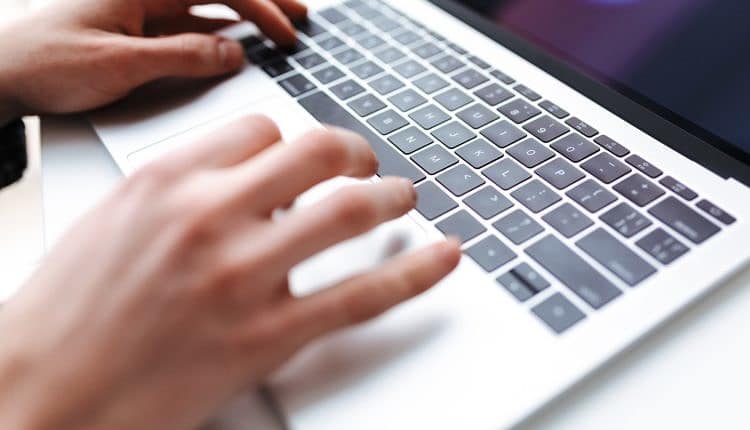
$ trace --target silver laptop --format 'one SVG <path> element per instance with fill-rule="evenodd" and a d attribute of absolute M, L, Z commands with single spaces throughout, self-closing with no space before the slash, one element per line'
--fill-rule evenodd
<path fill-rule="evenodd" d="M 394 236 L 412 247 L 450 234 L 462 238 L 465 256 L 456 273 L 433 290 L 372 323 L 337 334 L 311 346 L 274 376 L 268 387 L 290 429 L 500 428 L 514 426 L 743 267 L 750 258 L 746 240 L 750 235 L 750 134 L 748 115 L 750 63 L 734 54 L 747 6 L 740 2 L 685 1 L 679 2 L 416 0 L 310 0 L 311 20 L 299 25 L 300 41 L 293 51 L 280 51 L 248 24 L 224 33 L 243 41 L 251 65 L 234 77 L 177 91 L 143 92 L 124 103 L 90 117 L 98 134 L 124 173 L 250 112 L 262 112 L 279 122 L 288 139 L 321 122 L 346 127 L 365 135 L 381 160 L 380 175 L 398 175 L 415 181 L 420 199 L 416 211 L 403 218 L 313 259 L 294 271 L 292 286 L 299 295 L 378 263 Z M 339 187 L 339 179 L 309 193 L 309 201 Z"/>

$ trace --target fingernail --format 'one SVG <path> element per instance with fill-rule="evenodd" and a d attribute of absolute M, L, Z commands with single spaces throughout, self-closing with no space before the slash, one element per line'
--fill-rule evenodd
<path fill-rule="evenodd" d="M 224 68 L 231 70 L 238 68 L 242 65 L 244 58 L 241 45 L 237 42 L 232 40 L 222 40 L 219 44 L 218 48 L 220 61 Z"/>
<path fill-rule="evenodd" d="M 373 174 L 378 171 L 379 162 L 366 139 L 360 135 L 347 129 L 333 126 L 328 126 L 329 131 L 337 134 L 339 138 L 346 142 L 350 146 L 358 149 L 355 151 L 351 151 L 350 155 L 358 160 L 351 160 L 359 165 L 358 161 L 361 161 L 360 157 L 367 157 L 367 159 L 371 164 L 369 167 L 369 171 Z"/>

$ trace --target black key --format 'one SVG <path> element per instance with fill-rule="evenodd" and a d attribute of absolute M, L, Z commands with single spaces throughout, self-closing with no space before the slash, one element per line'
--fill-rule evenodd
<path fill-rule="evenodd" d="M 509 247 L 504 244 L 495 236 L 490 236 L 480 241 L 466 250 L 466 254 L 469 256 L 488 273 L 492 272 L 518 257 Z"/>
<path fill-rule="evenodd" d="M 566 111 L 557 105 L 550 101 L 546 100 L 539 103 L 539 106 L 554 116 L 559 119 L 563 119 L 569 116 L 569 112 Z"/>
<path fill-rule="evenodd" d="M 497 185 L 504 190 L 508 190 L 529 179 L 531 176 L 526 170 L 510 159 L 503 159 L 482 171 L 482 174 L 488 178 Z"/>
<path fill-rule="evenodd" d="M 634 167 L 643 173 L 652 178 L 656 178 L 662 175 L 663 172 L 639 156 L 634 154 L 627 158 L 626 162 Z"/>
<path fill-rule="evenodd" d="M 396 106 L 400 110 L 403 112 L 406 112 L 411 110 L 426 103 L 428 101 L 412 89 L 408 89 L 391 96 L 388 100 Z"/>
<path fill-rule="evenodd" d="M 386 42 L 379 36 L 371 34 L 357 39 L 357 43 L 364 48 L 371 51 L 379 48 L 385 45 Z"/>
<path fill-rule="evenodd" d="M 493 224 L 496 229 L 515 244 L 519 245 L 529 240 L 544 231 L 543 227 L 521 210 L 517 210 L 502 218 Z"/>
<path fill-rule="evenodd" d="M 522 263 L 511 270 L 511 273 L 528 287 L 532 292 L 537 293 L 543 291 L 550 286 L 550 283 L 527 263 Z"/>
<path fill-rule="evenodd" d="M 483 139 L 477 139 L 462 147 L 457 150 L 456 153 L 473 167 L 478 169 L 482 168 L 499 159 L 504 155 L 496 148 Z"/>
<path fill-rule="evenodd" d="M 537 93 L 524 85 L 520 84 L 514 87 L 514 89 L 520 94 L 532 101 L 537 101 L 541 99 L 541 96 Z"/>
<path fill-rule="evenodd" d="M 545 185 L 540 180 L 532 180 L 532 181 L 523 186 L 511 193 L 512 196 L 534 213 L 538 213 L 546 209 L 561 200 L 561 197 Z"/>
<path fill-rule="evenodd" d="M 485 129 L 480 133 L 486 138 L 500 148 L 504 148 L 520 140 L 526 136 L 524 132 L 507 121 L 500 121 Z"/>
<path fill-rule="evenodd" d="M 601 220 L 627 238 L 632 237 L 651 225 L 652 222 L 629 205 L 625 203 L 621 203 L 603 214 L 600 218 Z"/>
<path fill-rule="evenodd" d="M 665 191 L 642 175 L 638 174 L 634 174 L 614 186 L 614 190 L 618 192 L 630 200 L 637 205 L 641 207 L 645 206 L 665 194 Z"/>
<path fill-rule="evenodd" d="M 575 133 L 572 133 L 553 143 L 551 146 L 571 161 L 578 162 L 600 151 L 599 147 L 586 139 Z"/>
<path fill-rule="evenodd" d="M 528 138 L 513 146 L 506 150 L 508 154 L 509 154 L 528 168 L 532 168 L 554 157 L 554 152 L 534 139 Z"/>
<path fill-rule="evenodd" d="M 327 51 L 331 51 L 341 46 L 343 46 L 346 44 L 340 38 L 333 36 L 317 42 L 320 47 Z"/>
<path fill-rule="evenodd" d="M 406 30 L 393 37 L 395 40 L 404 45 L 409 45 L 419 40 L 423 40 L 421 36 L 414 32 L 409 30 Z"/>
<path fill-rule="evenodd" d="M 447 188 L 450 192 L 459 197 L 483 185 L 486 182 L 465 165 L 458 165 L 437 177 L 437 181 Z"/>
<path fill-rule="evenodd" d="M 553 186 L 560 190 L 564 189 L 577 182 L 583 179 L 585 176 L 581 171 L 568 162 L 561 158 L 556 158 L 556 159 L 539 168 L 535 172 Z"/>
<path fill-rule="evenodd" d="M 668 265 L 689 252 L 689 248 L 662 229 L 658 228 L 644 237 L 636 243 L 639 247 L 655 259 L 664 265 Z"/>
<path fill-rule="evenodd" d="M 584 260 L 554 236 L 548 235 L 525 250 L 528 254 L 567 287 L 595 309 L 599 309 L 623 293 Z"/>
<path fill-rule="evenodd" d="M 368 83 L 374 89 L 381 95 L 386 95 L 391 93 L 399 89 L 404 87 L 404 84 L 394 76 L 389 74 L 387 74 Z"/>
<path fill-rule="evenodd" d="M 448 90 L 435 97 L 435 100 L 439 103 L 444 107 L 450 111 L 454 111 L 472 102 L 472 98 L 465 94 L 460 90 L 455 88 Z"/>
<path fill-rule="evenodd" d="M 266 39 L 260 36 L 253 35 L 240 40 L 239 40 L 246 52 L 252 51 L 261 47 Z"/>
<path fill-rule="evenodd" d="M 308 19 L 298 22 L 296 24 L 297 29 L 308 36 L 313 37 L 326 33 L 326 29 L 319 24 L 313 20 L 308 18 Z"/>
<path fill-rule="evenodd" d="M 571 238 L 581 232 L 593 225 L 592 221 L 570 203 L 564 203 L 544 216 L 543 219 L 546 222 L 561 234 L 567 238 Z"/>
<path fill-rule="evenodd" d="M 337 80 L 344 77 L 345 75 L 343 72 L 334 66 L 329 66 L 313 73 L 314 77 L 324 84 L 328 84 Z"/>
<path fill-rule="evenodd" d="M 606 149 L 613 154 L 618 157 L 623 157 L 629 154 L 630 152 L 627 148 L 605 135 L 601 135 L 594 139 L 595 142 Z"/>
<path fill-rule="evenodd" d="M 444 170 L 458 162 L 458 160 L 455 156 L 439 145 L 432 145 L 426 149 L 412 156 L 412 160 L 428 173 L 432 175 Z"/>
<path fill-rule="evenodd" d="M 352 72 L 361 79 L 366 80 L 371 78 L 385 71 L 379 66 L 371 61 L 366 61 L 355 66 L 351 67 Z"/>
<path fill-rule="evenodd" d="M 333 24 L 336 24 L 344 21 L 348 19 L 346 15 L 334 7 L 330 7 L 325 9 L 318 12 L 318 14 Z"/>
<path fill-rule="evenodd" d="M 400 60 L 405 57 L 405 54 L 400 50 L 394 47 L 389 47 L 375 52 L 375 56 L 382 61 L 387 64 L 392 64 Z"/>
<path fill-rule="evenodd" d="M 414 48 L 412 51 L 421 58 L 426 59 L 430 58 L 442 52 L 442 50 L 438 46 L 431 42 L 427 42 Z"/>
<path fill-rule="evenodd" d="M 482 105 L 477 103 L 463 110 L 456 115 L 474 129 L 478 129 L 494 121 L 499 118 L 499 116 Z"/>
<path fill-rule="evenodd" d="M 598 134 L 598 131 L 589 125 L 578 118 L 572 117 L 566 121 L 566 125 L 567 124 L 585 136 L 590 138 Z"/>
<path fill-rule="evenodd" d="M 486 186 L 477 192 L 464 199 L 463 202 L 484 219 L 488 220 L 509 209 L 513 206 L 512 202 L 504 196 L 492 186 Z"/>
<path fill-rule="evenodd" d="M 515 82 L 515 80 L 501 71 L 499 70 L 494 70 L 490 72 L 491 75 L 500 81 L 506 84 L 507 85 L 509 85 Z"/>
<path fill-rule="evenodd" d="M 302 75 L 297 74 L 287 78 L 279 81 L 279 85 L 283 87 L 292 97 L 297 97 L 313 90 L 316 88 L 315 85 Z"/>
<path fill-rule="evenodd" d="M 421 184 L 415 188 L 418 196 L 416 206 L 416 210 L 429 221 L 431 221 L 441 216 L 458 207 L 458 204 L 436 185 L 432 181 Z"/>
<path fill-rule="evenodd" d="M 521 302 L 524 302 L 534 296 L 534 292 L 511 272 L 508 272 L 497 278 L 497 282 L 502 286 Z"/>
<path fill-rule="evenodd" d="M 554 119 L 547 115 L 545 115 L 532 121 L 524 126 L 524 129 L 545 143 L 551 142 L 552 140 L 556 139 L 564 134 L 569 132 L 569 129 Z"/>
<path fill-rule="evenodd" d="M 687 201 L 695 200 L 699 195 L 694 191 L 682 183 L 670 176 L 668 176 L 659 181 L 661 185 L 662 185 L 682 198 Z"/>
<path fill-rule="evenodd" d="M 424 179 L 425 175 L 407 160 L 396 150 L 338 104 L 323 92 L 317 92 L 298 100 L 300 104 L 320 122 L 349 129 L 361 135 L 369 142 L 379 161 L 379 168 L 378 173 L 381 177 L 386 176 L 396 176 L 408 178 L 416 183 Z"/>
<path fill-rule="evenodd" d="M 462 86 L 467 89 L 472 89 L 488 81 L 489 79 L 476 70 L 470 68 L 464 71 L 453 76 L 453 80 L 460 84 Z"/>
<path fill-rule="evenodd" d="M 496 83 L 493 83 L 474 92 L 475 95 L 481 99 L 486 103 L 491 106 L 495 106 L 499 104 L 508 100 L 513 97 L 512 93 Z"/>
<path fill-rule="evenodd" d="M 449 116 L 437 107 L 433 105 L 428 105 L 428 106 L 421 108 L 409 115 L 409 117 L 426 130 L 429 130 L 449 120 Z"/>
<path fill-rule="evenodd" d="M 367 32 L 366 28 L 359 24 L 355 23 L 351 23 L 346 25 L 341 26 L 340 29 L 343 33 L 351 37 L 356 37 L 361 35 Z"/>
<path fill-rule="evenodd" d="M 347 80 L 331 87 L 331 91 L 341 100 L 347 100 L 351 98 L 364 92 L 366 90 L 357 83 L 352 80 Z"/>
<path fill-rule="evenodd" d="M 276 61 L 269 63 L 263 66 L 263 70 L 271 77 L 277 77 L 292 71 L 294 70 L 292 66 L 288 63 L 286 59 L 281 59 Z"/>
<path fill-rule="evenodd" d="M 394 134 L 387 139 L 407 155 L 427 146 L 433 142 L 431 138 L 417 128 L 415 127 L 410 127 Z"/>
<path fill-rule="evenodd" d="M 567 197 L 568 196 L 582 206 L 591 213 L 595 213 L 616 201 L 617 199 L 614 194 L 609 191 L 593 180 L 589 179 L 566 193 Z"/>
<path fill-rule="evenodd" d="M 516 99 L 498 108 L 500 109 L 498 110 L 513 121 L 518 124 L 539 115 L 541 111 L 531 104 L 522 99 Z"/>
<path fill-rule="evenodd" d="M 491 68 L 491 65 L 486 62 L 480 58 L 476 56 L 473 55 L 468 57 L 469 62 L 470 61 L 481 69 L 485 70 Z"/>
<path fill-rule="evenodd" d="M 465 55 L 469 52 L 465 50 L 465 49 L 458 45 L 454 43 L 449 43 L 448 46 L 455 52 L 460 55 Z"/>
<path fill-rule="evenodd" d="M 581 166 L 582 168 L 606 184 L 612 183 L 631 172 L 631 169 L 608 153 L 602 153 L 585 162 Z"/>
<path fill-rule="evenodd" d="M 408 121 L 406 120 L 393 110 L 389 110 L 376 115 L 368 120 L 367 122 L 383 135 L 387 135 L 408 125 Z"/>
<path fill-rule="evenodd" d="M 442 42 L 446 42 L 448 40 L 440 34 L 436 32 L 431 30 L 427 30 L 428 34 L 437 40 Z"/>
<path fill-rule="evenodd" d="M 426 71 L 427 69 L 419 63 L 413 60 L 409 60 L 392 67 L 397 73 L 403 77 L 408 79 L 420 74 Z"/>
<path fill-rule="evenodd" d="M 364 58 L 363 54 L 352 48 L 350 48 L 335 54 L 334 57 L 340 62 L 344 64 L 350 64 L 360 60 L 360 59 Z"/>
<path fill-rule="evenodd" d="M 665 199 L 650 209 L 649 213 L 689 240 L 696 244 L 701 244 L 719 232 L 720 228 L 674 197 L 670 196 Z"/>
<path fill-rule="evenodd" d="M 401 25 L 394 20 L 384 16 L 376 19 L 371 23 L 380 30 L 387 33 L 394 32 L 397 30 L 401 29 Z"/>
<path fill-rule="evenodd" d="M 486 228 L 474 218 L 465 210 L 461 210 L 437 223 L 436 226 L 441 232 L 447 236 L 454 236 L 460 239 L 462 243 L 464 243 L 478 236 L 486 231 Z"/>
<path fill-rule="evenodd" d="M 433 73 L 430 73 L 421 78 L 418 79 L 413 82 L 419 89 L 428 94 L 432 94 L 448 86 L 448 83 L 437 75 Z"/>
<path fill-rule="evenodd" d="M 699 208 L 712 217 L 726 225 L 730 225 L 736 223 L 736 218 L 731 215 L 707 200 L 704 199 L 697 204 L 698 208 Z"/>
<path fill-rule="evenodd" d="M 367 94 L 352 101 L 348 104 L 359 116 L 364 117 L 368 116 L 385 108 L 387 106 L 376 97 L 370 94 Z"/>
<path fill-rule="evenodd" d="M 432 132 L 432 135 L 447 147 L 450 148 L 455 148 L 475 138 L 477 136 L 472 131 L 456 121 L 453 121 L 439 128 Z"/>
<path fill-rule="evenodd" d="M 366 4 L 359 4 L 356 6 L 351 6 L 357 14 L 364 18 L 368 20 L 372 20 L 384 16 L 381 12 L 371 7 Z"/>
<path fill-rule="evenodd" d="M 264 64 L 270 62 L 275 61 L 279 59 L 283 56 L 282 52 L 275 48 L 272 48 L 264 45 L 256 49 L 248 51 L 247 54 L 248 58 L 255 64 Z"/>
<path fill-rule="evenodd" d="M 532 312 L 557 334 L 561 334 L 585 318 L 585 314 L 581 311 L 560 293 L 556 293 L 538 305 L 532 308 Z"/>
<path fill-rule="evenodd" d="M 576 243 L 578 247 L 585 251 L 586 253 L 621 279 L 631 287 L 635 286 L 647 278 L 656 273 L 656 269 L 610 234 L 600 227 L 587 235 Z"/>
<path fill-rule="evenodd" d="M 448 54 L 433 61 L 431 64 L 439 70 L 444 73 L 451 73 L 465 66 L 465 64 L 461 61 L 452 55 Z"/>

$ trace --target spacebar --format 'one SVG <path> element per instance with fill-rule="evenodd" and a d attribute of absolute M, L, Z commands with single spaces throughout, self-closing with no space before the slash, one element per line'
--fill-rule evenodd
<path fill-rule="evenodd" d="M 425 179 L 425 175 L 406 159 L 400 153 L 349 113 L 323 92 L 317 92 L 298 100 L 300 104 L 314 117 L 322 123 L 349 129 L 363 136 L 369 143 L 379 160 L 378 175 L 382 177 L 387 176 L 396 176 L 408 178 L 415 183 Z"/>

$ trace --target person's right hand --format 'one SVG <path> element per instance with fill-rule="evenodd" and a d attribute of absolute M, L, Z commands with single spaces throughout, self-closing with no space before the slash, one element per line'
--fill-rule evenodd
<path fill-rule="evenodd" d="M 442 242 L 412 254 L 395 258 L 381 267 L 307 297 L 294 297 L 288 289 L 288 273 L 294 266 L 322 250 L 408 212 L 416 204 L 413 184 L 401 178 L 347 188 L 308 208 L 295 209 L 282 218 L 272 219 L 271 214 L 317 183 L 339 175 L 367 178 L 376 172 L 377 161 L 365 140 L 345 130 L 313 131 L 294 143 L 281 144 L 277 126 L 263 117 L 249 117 L 228 127 L 212 138 L 153 163 L 138 172 L 64 237 L 19 295 L 0 311 L 0 429 L 191 429 L 197 426 L 240 390 L 259 383 L 305 344 L 334 330 L 371 319 L 391 307 L 426 290 L 450 272 L 460 260 L 460 246 L 452 241 Z"/>

